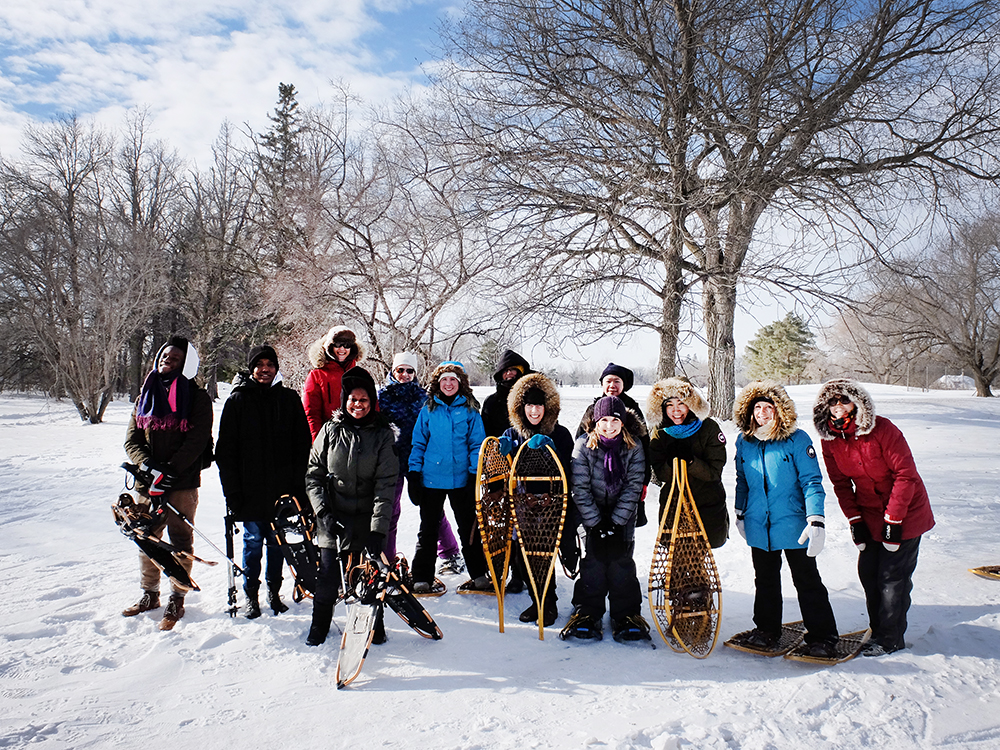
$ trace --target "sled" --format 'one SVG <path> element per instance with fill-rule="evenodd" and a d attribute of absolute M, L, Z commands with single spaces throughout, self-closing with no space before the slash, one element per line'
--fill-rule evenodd
<path fill-rule="evenodd" d="M 783 656 L 786 659 L 818 665 L 828 666 L 848 661 L 858 655 L 870 638 L 871 634 L 870 628 L 840 635 L 835 647 L 838 656 L 830 658 L 818 657 L 805 654 L 800 650 L 805 648 L 805 644 L 800 644 Z"/>
<path fill-rule="evenodd" d="M 705 658 L 711 653 L 717 642 L 721 620 L 721 582 L 710 545 L 688 483 L 687 462 L 674 458 L 673 479 L 659 527 L 650 569 L 648 589 L 651 614 L 661 637 L 676 652 L 686 652 L 697 658 Z"/>
<path fill-rule="evenodd" d="M 545 612 L 545 598 L 555 570 L 557 552 L 567 511 L 568 485 L 565 473 L 551 445 L 531 449 L 526 442 L 518 451 L 512 465 L 508 486 L 513 520 L 526 568 L 528 581 L 532 589 L 539 613 Z M 544 641 L 544 617 L 538 616 L 539 639 Z M 498 601 L 502 600 L 502 589 L 498 589 Z"/>
<path fill-rule="evenodd" d="M 747 653 L 768 657 L 783 656 L 802 643 L 805 632 L 805 628 L 802 621 L 783 624 L 780 638 L 777 645 L 772 649 L 763 649 L 749 644 L 745 642 L 753 631 L 752 629 L 738 633 L 726 641 L 722 645 Z"/>
<path fill-rule="evenodd" d="M 476 510 L 485 556 L 498 605 L 499 632 L 504 633 L 504 588 L 510 564 L 512 519 L 509 499 L 507 495 L 507 485 L 510 473 L 510 459 L 500 451 L 498 438 L 487 437 L 480 448 L 477 472 L 476 495 Z"/>
<path fill-rule="evenodd" d="M 995 566 L 983 566 L 975 568 L 970 568 L 969 571 L 975 575 L 985 578 L 996 580 L 1000 580 L 1000 565 Z"/>

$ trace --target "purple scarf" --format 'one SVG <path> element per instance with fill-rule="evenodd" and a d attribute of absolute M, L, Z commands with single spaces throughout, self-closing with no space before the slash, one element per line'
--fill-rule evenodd
<path fill-rule="evenodd" d="M 181 374 L 171 377 L 161 376 L 155 368 L 147 377 L 137 402 L 135 418 L 137 427 L 144 429 L 187 432 L 189 428 L 188 420 L 190 405 L 190 381 Z"/>
<path fill-rule="evenodd" d="M 614 438 L 608 439 L 598 436 L 598 445 L 606 451 L 604 458 L 604 478 L 608 499 L 617 499 L 625 483 L 625 471 L 620 452 L 624 443 L 623 437 L 621 433 Z"/>

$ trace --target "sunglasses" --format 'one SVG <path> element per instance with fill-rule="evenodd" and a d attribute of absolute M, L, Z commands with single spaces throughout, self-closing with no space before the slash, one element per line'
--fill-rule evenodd
<path fill-rule="evenodd" d="M 852 403 L 851 399 L 846 396 L 840 396 L 838 397 L 834 397 L 828 400 L 828 406 L 841 405 L 848 405 Z"/>
<path fill-rule="evenodd" d="M 334 341 L 331 346 L 332 348 L 345 349 L 351 349 L 351 344 L 341 341 Z"/>
<path fill-rule="evenodd" d="M 411 368 L 405 368 L 399 367 L 401 368 L 396 368 L 395 373 L 406 374 L 412 375 L 415 374 L 415 370 Z"/>

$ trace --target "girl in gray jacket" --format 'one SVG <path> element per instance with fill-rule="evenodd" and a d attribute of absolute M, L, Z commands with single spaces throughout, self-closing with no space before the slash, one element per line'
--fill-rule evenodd
<path fill-rule="evenodd" d="M 563 632 L 563 637 L 601 638 L 606 600 L 609 605 L 613 633 L 616 640 L 648 637 L 649 626 L 640 614 L 642 598 L 633 558 L 635 520 L 643 486 L 645 463 L 643 449 L 628 428 L 629 424 L 641 426 L 641 419 L 616 396 L 606 396 L 595 402 L 593 427 L 576 440 L 572 459 L 573 499 L 587 533 L 585 551 L 573 597 L 574 612 Z"/>

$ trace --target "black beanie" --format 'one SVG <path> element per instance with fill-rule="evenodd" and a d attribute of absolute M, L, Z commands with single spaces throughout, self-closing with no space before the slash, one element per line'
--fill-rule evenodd
<path fill-rule="evenodd" d="M 251 373 L 255 366 L 260 359 L 270 359 L 274 364 L 276 369 L 280 366 L 277 355 L 274 349 L 269 345 L 264 345 L 255 347 L 249 352 L 248 359 L 248 369 Z"/>
<path fill-rule="evenodd" d="M 524 393 L 522 401 L 524 405 L 546 405 L 546 395 L 544 390 L 536 386 L 530 386 Z"/>
<path fill-rule="evenodd" d="M 603 379 L 610 374 L 618 377 L 623 381 L 623 392 L 630 390 L 634 382 L 634 373 L 629 369 L 610 362 L 601 374 L 600 382 L 603 383 Z"/>
<path fill-rule="evenodd" d="M 359 366 L 355 366 L 345 372 L 342 379 L 341 410 L 346 414 L 346 408 L 347 398 L 354 389 L 361 388 L 367 392 L 371 403 L 370 416 L 374 415 L 377 409 L 377 391 L 374 379 L 368 371 Z"/>

